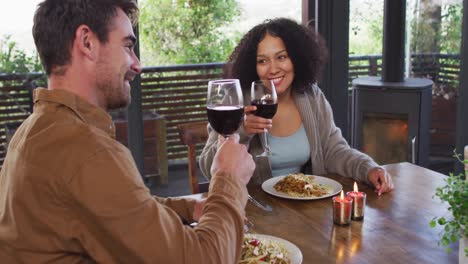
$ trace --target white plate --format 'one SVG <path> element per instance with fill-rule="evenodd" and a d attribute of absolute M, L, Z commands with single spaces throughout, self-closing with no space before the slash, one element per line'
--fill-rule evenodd
<path fill-rule="evenodd" d="M 268 235 L 258 234 L 247 234 L 260 240 L 266 240 L 275 241 L 282 244 L 289 254 L 289 258 L 291 259 L 291 264 L 301 264 L 303 259 L 302 253 L 298 247 L 294 244 L 290 242 L 287 240 L 277 237 Z"/>
<path fill-rule="evenodd" d="M 280 176 L 271 178 L 262 183 L 262 189 L 266 192 L 272 195 L 279 197 L 288 199 L 303 200 L 314 200 L 321 199 L 333 196 L 340 192 L 342 189 L 342 185 L 338 182 L 332 179 L 324 177 L 318 176 L 313 175 L 316 183 L 331 187 L 331 190 L 329 194 L 319 197 L 297 197 L 291 196 L 285 193 L 276 191 L 273 186 L 282 179 L 287 176 Z"/>

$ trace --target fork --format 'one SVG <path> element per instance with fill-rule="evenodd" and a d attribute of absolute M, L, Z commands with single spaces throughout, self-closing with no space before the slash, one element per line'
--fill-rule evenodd
<path fill-rule="evenodd" d="M 248 219 L 245 219 L 243 229 L 244 233 L 248 233 L 254 225 L 252 221 Z"/>
<path fill-rule="evenodd" d="M 266 204 L 262 204 L 255 199 L 249 194 L 248 195 L 248 200 L 258 207 L 264 210 L 265 211 L 271 212 L 272 211 L 272 207 L 270 205 Z"/>

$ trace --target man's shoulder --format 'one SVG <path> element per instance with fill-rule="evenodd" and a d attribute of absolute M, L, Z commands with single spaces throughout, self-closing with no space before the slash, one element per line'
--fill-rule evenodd
<path fill-rule="evenodd" d="M 78 160 L 91 156 L 95 153 L 104 149 L 114 152 L 121 151 L 126 148 L 104 131 L 94 126 L 90 125 L 71 115 L 66 115 L 58 114 L 53 117 L 49 115 L 36 115 L 32 114 L 19 129 L 12 140 L 13 148 L 20 150 L 26 150 L 31 153 L 55 156 L 55 158 L 61 159 L 60 155 Z"/>
<path fill-rule="evenodd" d="M 58 122 L 51 126 L 51 134 L 57 135 L 58 139 L 56 142 L 51 142 L 52 146 L 61 142 L 68 147 L 68 149 L 92 155 L 92 153 L 106 149 L 113 151 L 121 150 L 123 146 L 106 132 L 101 129 L 83 122 L 76 119 L 71 122 L 67 121 Z"/>
<path fill-rule="evenodd" d="M 95 161 L 104 161 L 110 165 L 125 162 L 131 163 L 131 156 L 125 146 L 124 146 L 101 130 L 76 119 L 72 115 L 65 118 L 60 117 L 60 115 L 55 118 L 33 114 L 20 126 L 11 140 L 3 166 L 9 174 L 16 175 L 24 175 L 21 177 L 29 177 L 35 181 L 60 182 L 67 182 L 85 166 Z"/>

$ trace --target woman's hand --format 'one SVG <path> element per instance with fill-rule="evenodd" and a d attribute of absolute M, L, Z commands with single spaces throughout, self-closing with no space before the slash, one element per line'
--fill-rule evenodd
<path fill-rule="evenodd" d="M 384 193 L 392 191 L 394 187 L 392 180 L 391 175 L 384 170 L 385 169 L 378 167 L 374 167 L 376 168 L 371 169 L 368 174 L 367 176 L 369 181 L 374 185 L 376 193 L 377 191 L 378 195 L 380 195 Z"/>
<path fill-rule="evenodd" d="M 244 126 L 244 130 L 245 130 L 247 134 L 256 134 L 263 133 L 265 128 L 268 130 L 272 127 L 272 121 L 271 119 L 267 119 L 253 115 L 256 110 L 256 106 L 245 106 L 244 109 L 245 116 L 243 124 Z"/>

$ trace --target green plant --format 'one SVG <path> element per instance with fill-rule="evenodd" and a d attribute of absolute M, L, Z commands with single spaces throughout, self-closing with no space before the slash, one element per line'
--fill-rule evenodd
<path fill-rule="evenodd" d="M 452 172 L 445 180 L 446 184 L 443 186 L 436 189 L 435 196 L 439 197 L 442 201 L 449 203 L 449 209 L 454 217 L 449 219 L 444 217 L 434 217 L 430 222 L 430 226 L 434 228 L 438 225 L 443 226 L 442 236 L 438 244 L 444 246 L 449 253 L 450 251 L 449 244 L 458 240 L 464 237 L 468 237 L 468 181 L 465 180 L 463 174 L 455 175 Z M 466 165 L 468 164 L 468 160 L 462 161 L 457 154 L 457 158 Z M 466 256 L 468 256 L 468 247 L 466 247 L 464 251 Z"/>
<path fill-rule="evenodd" d="M 350 2 L 350 17 L 349 21 L 350 25 L 349 44 L 349 55 L 359 55 L 380 54 L 382 53 L 383 23 L 383 14 L 384 0 L 354 0 Z"/>
<path fill-rule="evenodd" d="M 240 38 L 240 33 L 231 30 L 240 17 L 241 11 L 238 2 L 234 0 L 200 0 L 196 1 L 190 0 L 181 0 L 175 1 L 165 0 L 142 1 L 139 27 L 141 46 L 141 56 L 143 65 L 159 65 L 201 63 L 226 61 L 236 44 Z"/>
<path fill-rule="evenodd" d="M 443 6 L 442 13 L 441 34 L 440 38 L 443 40 L 440 42 L 441 46 L 441 53 L 460 53 L 460 48 L 461 42 L 460 40 L 462 25 L 463 10 L 462 3 L 454 3 Z"/>
<path fill-rule="evenodd" d="M 42 67 L 36 54 L 29 55 L 19 48 L 16 42 L 12 40 L 10 35 L 6 35 L 4 36 L 0 36 L 0 73 L 18 73 L 37 72 L 42 71 Z"/>

